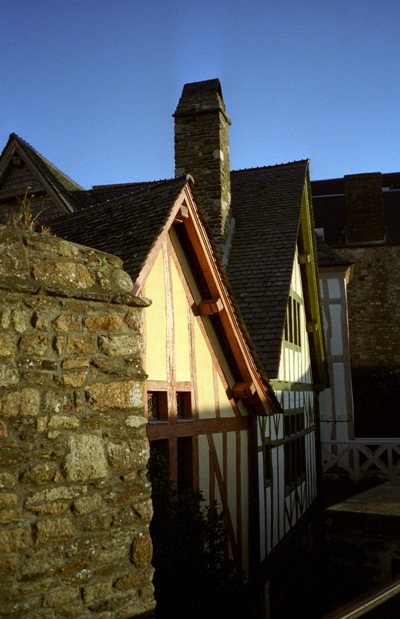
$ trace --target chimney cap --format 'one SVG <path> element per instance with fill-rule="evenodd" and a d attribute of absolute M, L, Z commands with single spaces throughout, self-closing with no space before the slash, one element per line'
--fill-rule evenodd
<path fill-rule="evenodd" d="M 221 84 L 219 78 L 202 81 L 185 84 L 182 92 L 182 96 L 188 96 L 197 94 L 216 93 L 223 99 Z"/>

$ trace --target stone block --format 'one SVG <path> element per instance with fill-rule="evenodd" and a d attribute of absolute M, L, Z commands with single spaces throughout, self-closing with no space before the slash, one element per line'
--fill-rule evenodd
<path fill-rule="evenodd" d="M 47 288 L 54 289 L 64 288 L 68 289 L 83 290 L 93 287 L 96 283 L 91 275 L 89 270 L 85 265 L 70 261 L 52 263 L 50 262 L 36 261 L 33 266 L 32 273 L 34 280 L 39 284 Z"/>
<path fill-rule="evenodd" d="M 126 314 L 124 319 L 126 324 L 128 325 L 128 327 L 138 332 L 140 331 L 142 323 L 140 313 L 131 309 L 126 313 Z"/>
<path fill-rule="evenodd" d="M 77 428 L 80 424 L 80 420 L 75 416 L 58 415 L 54 415 L 48 419 L 47 428 L 52 429 L 56 429 L 60 430 Z"/>
<path fill-rule="evenodd" d="M 98 343 L 100 352 L 108 356 L 127 356 L 137 354 L 140 350 L 138 338 L 133 335 L 117 335 L 113 336 L 99 336 Z"/>
<path fill-rule="evenodd" d="M 81 497 L 75 500 L 74 505 L 74 512 L 78 515 L 82 515 L 90 513 L 100 508 L 102 504 L 102 499 L 99 493 L 93 495 Z"/>
<path fill-rule="evenodd" d="M 17 505 L 18 503 L 18 498 L 16 494 L 7 492 L 0 492 L 0 508 L 7 507 L 13 507 Z"/>
<path fill-rule="evenodd" d="M 151 561 L 153 553 L 153 548 L 152 543 L 149 532 L 144 533 L 138 533 L 134 538 L 132 542 L 131 551 L 131 560 L 136 568 L 141 568 L 145 567 L 149 565 Z"/>
<path fill-rule="evenodd" d="M 85 391 L 88 403 L 94 411 L 104 411 L 116 409 L 129 409 L 143 406 L 143 391 L 144 389 L 143 385 L 131 380 L 132 381 L 121 381 L 109 383 L 98 383 L 85 387 Z"/>
<path fill-rule="evenodd" d="M 89 358 L 85 357 L 79 357 L 75 358 L 70 358 L 63 360 L 62 364 L 62 368 L 65 370 L 76 369 L 78 368 L 89 367 L 90 362 Z"/>
<path fill-rule="evenodd" d="M 113 314 L 109 314 L 104 316 L 91 316 L 87 317 L 84 321 L 84 325 L 88 330 L 93 332 L 102 331 L 112 331 L 119 330 L 122 325 L 122 320 L 119 315 Z"/>
<path fill-rule="evenodd" d="M 44 356 L 48 351 L 51 341 L 47 336 L 39 335 L 27 335 L 21 337 L 18 346 L 21 351 L 27 354 L 31 354 L 40 356 Z"/>
<path fill-rule="evenodd" d="M 18 508 L 14 508 L 10 509 L 6 509 L 0 510 L 0 524 L 6 524 L 16 522 L 20 522 L 21 518 L 21 510 Z"/>
<path fill-rule="evenodd" d="M 40 406 L 40 392 L 36 389 L 30 388 L 26 388 L 19 391 L 13 391 L 6 394 L 2 397 L 2 413 L 4 417 L 16 417 L 17 415 L 26 416 L 37 416 Z"/>
<path fill-rule="evenodd" d="M 97 342 L 95 336 L 83 335 L 79 336 L 57 336 L 55 340 L 55 347 L 59 355 L 70 354 L 74 354 L 91 355 L 97 353 Z"/>
<path fill-rule="evenodd" d="M 1 489 L 6 488 L 14 488 L 17 484 L 18 479 L 16 475 L 9 473 L 4 472 L 0 472 L 0 487 Z"/>
<path fill-rule="evenodd" d="M 42 411 L 48 413 L 55 413 L 66 412 L 72 409 L 73 405 L 70 395 L 61 390 L 49 389 L 44 392 L 43 402 L 43 406 Z"/>
<path fill-rule="evenodd" d="M 57 470 L 57 465 L 54 463 L 49 463 L 41 463 L 34 465 L 28 467 L 26 471 L 21 475 L 21 482 L 25 484 L 41 485 L 50 481 L 53 480 Z"/>
<path fill-rule="evenodd" d="M 27 508 L 28 511 L 38 516 L 57 516 L 67 511 L 70 507 L 70 502 L 56 502 L 54 503 L 47 503 L 39 505 L 32 506 Z"/>
<path fill-rule="evenodd" d="M 7 357 L 14 357 L 16 348 L 16 341 L 14 337 L 10 335 L 8 335 L 4 334 L 0 334 L 0 357 L 6 358 Z"/>
<path fill-rule="evenodd" d="M 101 599 L 107 597 L 111 591 L 111 582 L 101 582 L 90 586 L 84 587 L 83 592 L 83 598 L 85 603 L 89 603 L 97 599 Z"/>
<path fill-rule="evenodd" d="M 142 449 L 132 449 L 128 442 L 121 441 L 120 443 L 109 443 L 107 446 L 107 455 L 111 467 L 120 471 L 133 468 L 138 469 L 146 467 L 149 459 L 149 449 L 147 445 L 147 441 L 142 441 Z"/>
<path fill-rule="evenodd" d="M 44 605 L 46 607 L 50 607 L 54 608 L 60 606 L 62 606 L 72 601 L 75 601 L 79 599 L 79 588 L 63 589 L 65 588 L 49 593 L 45 596 Z"/>
<path fill-rule="evenodd" d="M 53 325 L 55 330 L 63 332 L 78 331 L 82 331 L 82 321 L 80 315 L 68 315 L 64 314 L 59 316 L 54 320 Z"/>
<path fill-rule="evenodd" d="M 30 275 L 29 263 L 26 249 L 21 242 L 14 242 L 9 239 L 2 241 L 0 238 L 0 278 L 8 279 L 9 278 L 16 278 L 19 280 L 29 279 Z"/>
<path fill-rule="evenodd" d="M 0 387 L 4 387 L 7 388 L 12 387 L 18 384 L 19 380 L 19 376 L 14 361 L 3 361 L 0 366 Z"/>
<path fill-rule="evenodd" d="M 28 329 L 30 325 L 30 313 L 25 310 L 14 310 L 12 313 L 12 320 L 14 328 L 17 333 L 22 333 Z"/>
<path fill-rule="evenodd" d="M 13 574 L 17 572 L 19 567 L 20 559 L 18 556 L 0 556 L 0 574 L 5 575 Z"/>
<path fill-rule="evenodd" d="M 104 450 L 103 442 L 101 438 L 95 435 L 86 435 L 78 435 L 69 439 L 69 451 L 65 459 L 65 468 L 66 478 L 69 482 L 73 482 L 97 479 L 106 477 L 108 473 L 108 465 Z"/>
<path fill-rule="evenodd" d="M 40 331 L 49 331 L 50 327 L 50 321 L 49 316 L 45 312 L 37 311 L 33 314 L 32 321 L 32 326 L 36 329 Z"/>
<path fill-rule="evenodd" d="M 24 551 L 32 546 L 32 539 L 31 534 L 29 529 L 19 528 L 14 529 L 9 529 L 0 531 L 0 552 L 12 553 Z"/>
<path fill-rule="evenodd" d="M 39 520 L 35 525 L 34 529 L 35 533 L 36 543 L 41 544 L 58 543 L 60 540 L 72 538 L 76 532 L 74 525 L 70 518 L 64 517 L 60 518 L 52 518 Z"/>
<path fill-rule="evenodd" d="M 56 381 L 67 387 L 78 388 L 82 386 L 86 382 L 87 372 L 71 372 L 69 373 L 64 373 L 62 377 Z"/>

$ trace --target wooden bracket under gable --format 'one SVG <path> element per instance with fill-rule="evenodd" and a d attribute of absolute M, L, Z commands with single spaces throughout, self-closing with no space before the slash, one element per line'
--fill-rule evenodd
<path fill-rule="evenodd" d="M 176 224 L 183 223 L 183 220 L 188 219 L 189 215 L 189 211 L 188 207 L 184 201 L 181 206 L 179 210 L 176 215 L 173 223 Z"/>
<path fill-rule="evenodd" d="M 235 383 L 231 388 L 231 393 L 233 398 L 238 398 L 245 399 L 254 395 L 256 391 L 255 386 L 253 382 L 242 382 L 240 383 Z"/>
<path fill-rule="evenodd" d="M 220 312 L 223 308 L 223 304 L 220 298 L 214 299 L 208 299 L 201 302 L 197 307 L 198 313 L 202 316 L 215 314 Z"/>
<path fill-rule="evenodd" d="M 311 262 L 311 254 L 309 253 L 305 253 L 303 254 L 299 254 L 298 259 L 300 264 L 306 264 Z"/>

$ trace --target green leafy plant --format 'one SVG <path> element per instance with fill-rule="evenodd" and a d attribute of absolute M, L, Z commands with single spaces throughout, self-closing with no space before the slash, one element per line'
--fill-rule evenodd
<path fill-rule="evenodd" d="M 238 572 L 233 562 L 227 558 L 227 539 L 224 514 L 219 511 L 216 503 L 206 506 L 201 492 L 187 489 L 181 490 L 169 480 L 165 460 L 156 453 L 152 453 L 151 468 L 152 493 L 154 514 L 150 529 L 154 548 L 153 561 L 157 619 L 167 618 L 184 619 L 217 618 L 242 619 L 246 618 L 245 589 L 243 583 L 243 574 Z"/>
<path fill-rule="evenodd" d="M 107 265 L 108 261 L 107 257 L 103 256 L 104 257 L 98 257 L 98 264 L 101 266 Z"/>

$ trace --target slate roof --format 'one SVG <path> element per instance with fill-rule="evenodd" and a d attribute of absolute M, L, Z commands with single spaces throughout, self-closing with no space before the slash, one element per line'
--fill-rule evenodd
<path fill-rule="evenodd" d="M 285 316 L 300 221 L 303 194 L 307 178 L 308 160 L 273 166 L 248 169 L 231 172 L 231 189 L 233 214 L 236 224 L 227 270 L 234 293 L 259 357 L 269 377 L 276 378 L 278 373 Z"/>
<path fill-rule="evenodd" d="M 62 172 L 39 153 L 29 144 L 15 133 L 11 133 L 8 141 L 0 157 L 1 159 L 6 156 L 6 152 L 14 148 L 24 159 L 39 176 L 42 177 L 50 190 L 69 210 L 77 210 L 87 205 L 87 192 L 79 185 L 69 177 Z"/>
<path fill-rule="evenodd" d="M 119 198 L 89 207 L 76 213 L 70 214 L 51 222 L 51 230 L 59 236 L 70 241 L 91 247 L 119 256 L 124 262 L 124 268 L 130 275 L 135 282 L 148 256 L 164 227 L 171 209 L 187 181 L 186 177 L 180 177 L 169 181 L 148 183 Z"/>
<path fill-rule="evenodd" d="M 351 267 L 354 263 L 344 258 L 331 248 L 325 242 L 318 233 L 316 236 L 316 241 L 318 258 L 318 262 L 321 267 Z"/>

